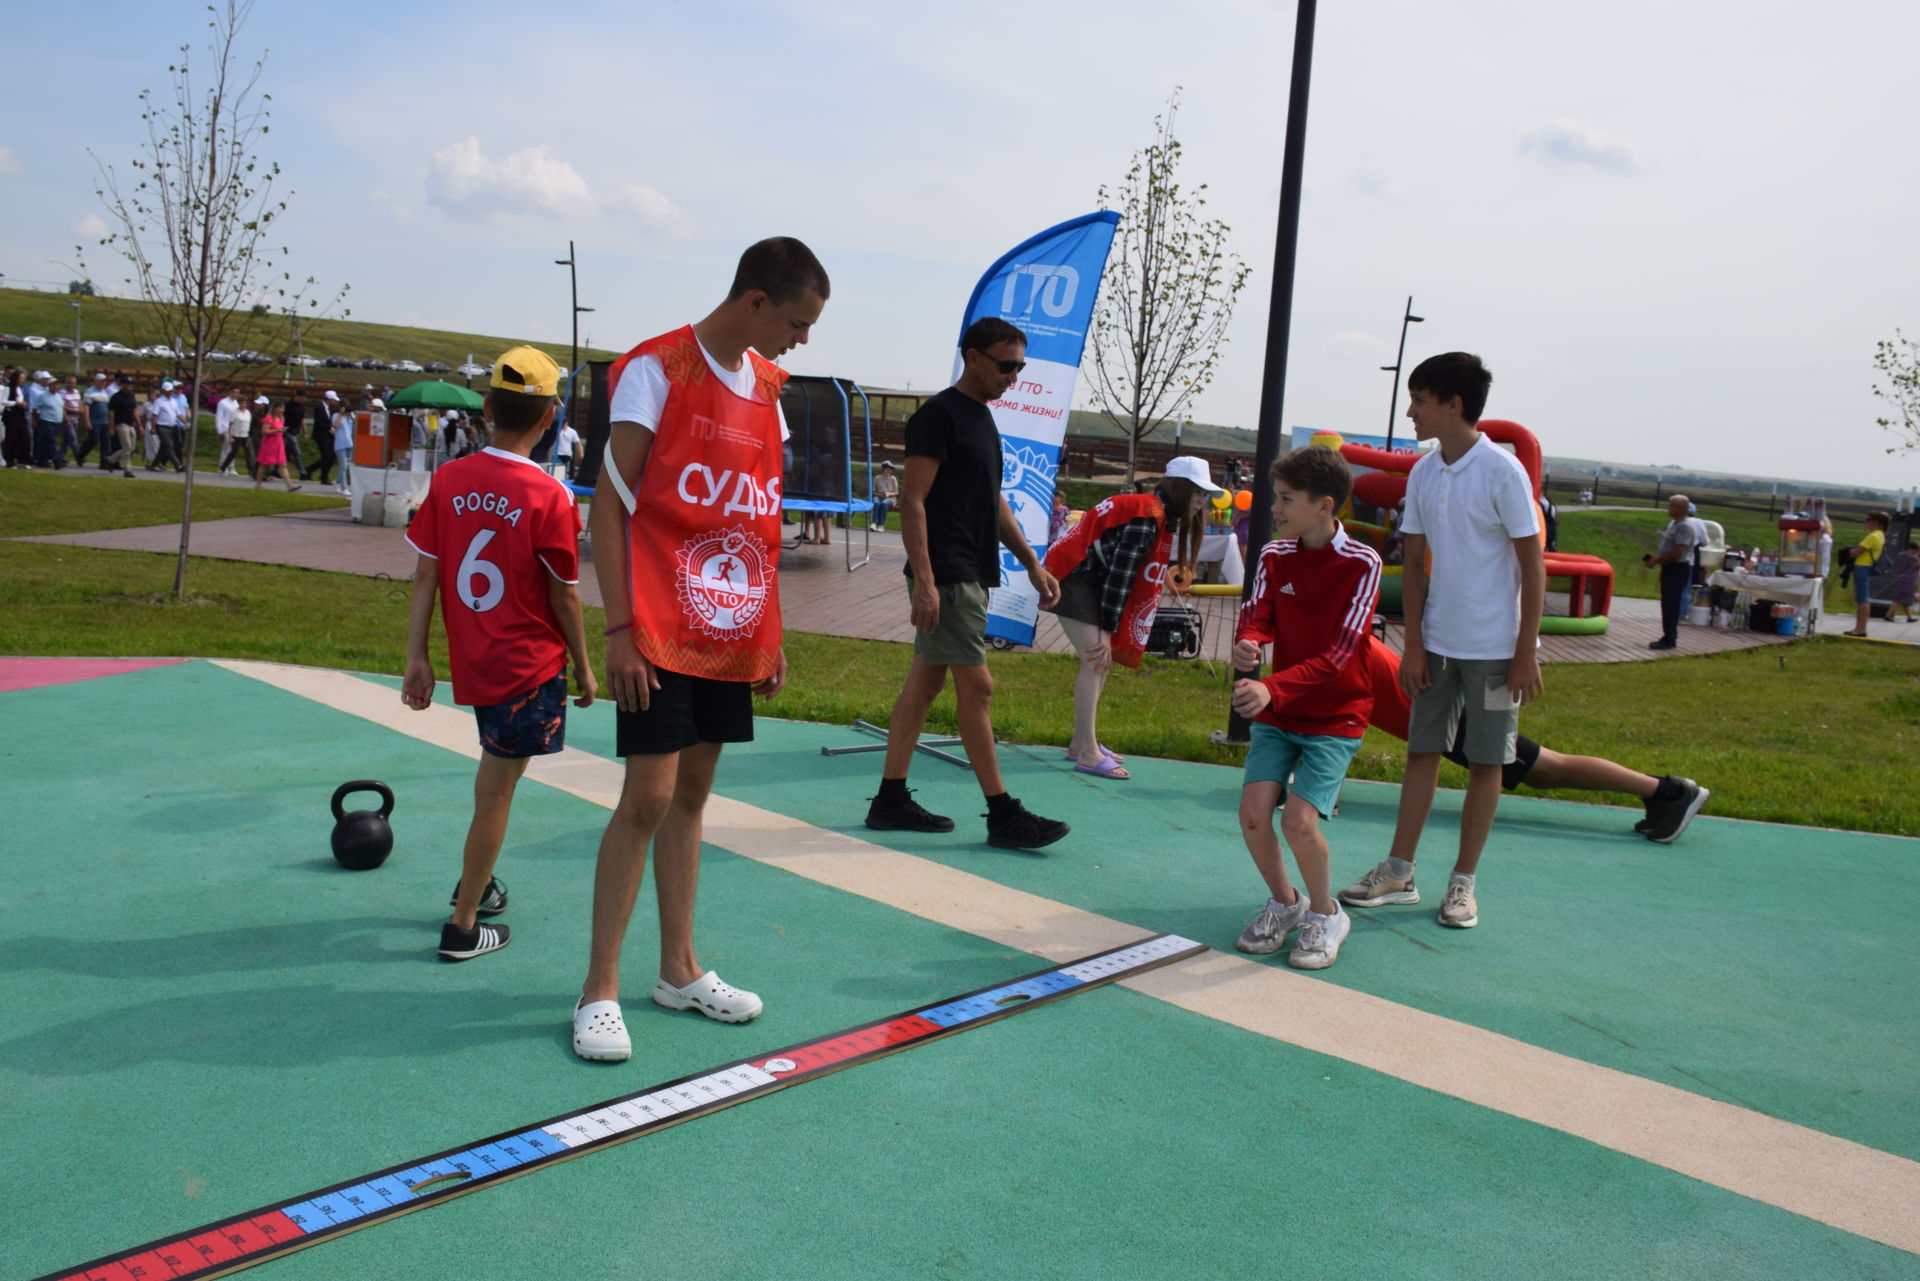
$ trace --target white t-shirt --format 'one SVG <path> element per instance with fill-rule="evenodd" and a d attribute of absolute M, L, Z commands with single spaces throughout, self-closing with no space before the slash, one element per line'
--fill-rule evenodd
<path fill-rule="evenodd" d="M 1427 651 L 1459 659 L 1511 659 L 1519 634 L 1520 571 L 1513 541 L 1540 534 L 1539 517 L 1526 471 L 1519 460 L 1482 435 L 1458 460 L 1448 466 L 1436 448 L 1416 462 L 1409 477 L 1403 533 L 1425 535 L 1432 558 L 1422 622 L 1422 640 Z"/>
<path fill-rule="evenodd" d="M 570 424 L 566 424 L 557 435 L 554 451 L 556 457 L 567 458 L 571 457 L 581 438 Z"/>
<path fill-rule="evenodd" d="M 230 396 L 219 401 L 216 406 L 215 415 L 215 424 L 217 433 L 223 435 L 228 434 L 235 416 L 243 411 L 237 399 Z"/>
<path fill-rule="evenodd" d="M 632 422 L 652 431 L 656 430 L 664 410 L 670 386 L 662 363 L 656 355 L 646 354 L 627 362 L 609 404 L 610 423 Z M 722 384 L 744 399 L 757 399 L 757 380 L 751 358 L 743 354 L 741 368 L 733 372 L 720 366 L 696 336 L 696 341 L 711 371 Z M 603 470 L 631 515 L 637 504 L 614 464 L 609 440 L 603 459 Z M 776 403 L 782 441 L 788 440 L 790 435 L 783 411 Z"/>
<path fill-rule="evenodd" d="M 244 439 L 249 436 L 252 417 L 251 412 L 245 409 L 239 409 L 229 418 L 228 433 L 233 439 Z"/>

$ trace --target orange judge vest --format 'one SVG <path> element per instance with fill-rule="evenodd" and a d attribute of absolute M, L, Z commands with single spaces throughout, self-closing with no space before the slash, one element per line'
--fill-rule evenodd
<path fill-rule="evenodd" d="M 628 363 L 646 353 L 659 358 L 670 389 L 639 484 L 629 523 L 628 554 L 633 643 L 649 661 L 672 672 L 718 680 L 759 681 L 775 673 L 782 637 L 776 574 L 780 544 L 782 452 L 778 400 L 787 374 L 754 352 L 745 353 L 756 374 L 756 397 L 744 399 L 715 377 L 690 325 L 642 343 L 610 367 L 609 399 Z"/>

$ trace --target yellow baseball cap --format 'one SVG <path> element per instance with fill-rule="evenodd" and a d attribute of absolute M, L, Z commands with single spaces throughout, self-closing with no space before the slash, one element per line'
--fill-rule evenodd
<path fill-rule="evenodd" d="M 534 396 L 556 396 L 563 372 L 557 362 L 544 353 L 530 346 L 521 345 L 505 352 L 495 361 L 490 383 L 492 387 Z"/>

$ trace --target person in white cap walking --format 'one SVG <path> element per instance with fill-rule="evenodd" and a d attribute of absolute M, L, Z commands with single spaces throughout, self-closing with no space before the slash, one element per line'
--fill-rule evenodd
<path fill-rule="evenodd" d="M 220 474 L 238 475 L 232 465 L 238 456 L 244 455 L 249 475 L 253 473 L 255 465 L 251 434 L 253 412 L 239 402 L 231 395 L 220 403 L 223 409 L 229 401 L 235 401 L 237 407 L 227 416 L 226 429 L 226 448 L 219 467 Z M 219 420 L 216 412 L 216 425 Z"/>
<path fill-rule="evenodd" d="M 1074 689 L 1074 731 L 1067 752 L 1077 771 L 1119 781 L 1131 777 L 1117 756 L 1099 744 L 1096 728 L 1098 704 L 1112 663 L 1139 668 L 1169 565 L 1177 563 L 1191 580 L 1200 547 L 1205 497 L 1226 491 L 1213 483 L 1206 460 L 1184 455 L 1171 460 L 1164 477 L 1149 494 L 1116 494 L 1093 507 L 1046 553 L 1045 566 L 1060 583 L 1060 599 L 1050 608 L 1081 658 Z"/>
<path fill-rule="evenodd" d="M 178 393 L 174 382 L 162 381 L 159 392 L 148 403 L 148 421 L 158 440 L 156 456 L 148 469 L 163 470 L 170 465 L 177 471 L 185 471 L 182 426 L 186 409 L 184 400 Z"/>
<path fill-rule="evenodd" d="M 321 403 L 313 409 L 313 437 L 317 452 L 317 460 L 307 478 L 317 478 L 323 484 L 331 483 L 329 474 L 336 462 L 333 418 L 342 408 L 336 391 L 328 389 L 323 394 Z"/>

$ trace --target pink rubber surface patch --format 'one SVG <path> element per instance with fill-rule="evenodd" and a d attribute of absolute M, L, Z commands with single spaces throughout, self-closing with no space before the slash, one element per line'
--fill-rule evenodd
<path fill-rule="evenodd" d="M 182 663 L 188 659 L 167 659 L 36 658 L 0 657 L 0 693 L 75 682 Z"/>

